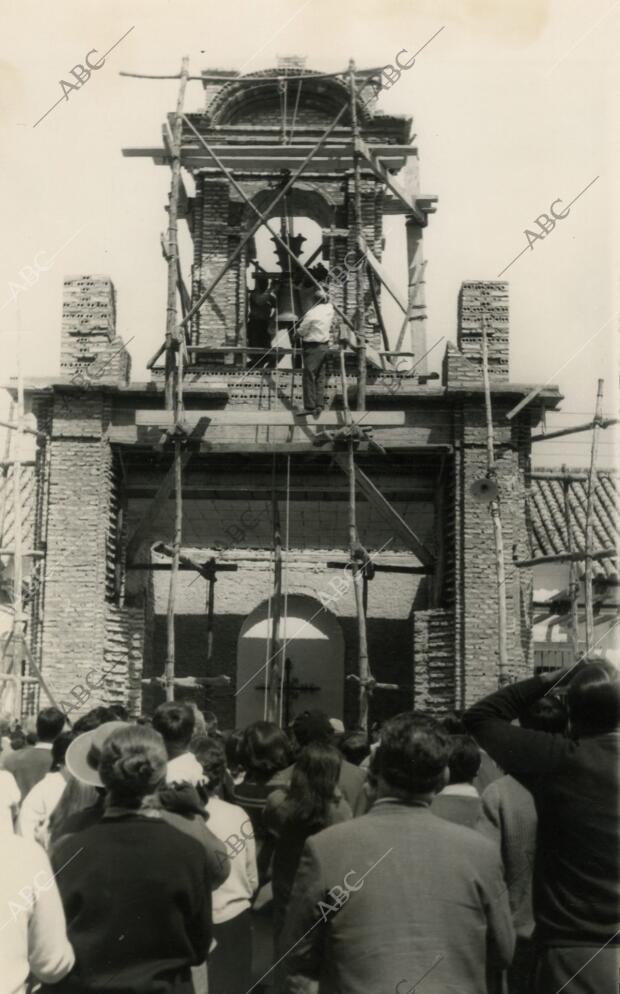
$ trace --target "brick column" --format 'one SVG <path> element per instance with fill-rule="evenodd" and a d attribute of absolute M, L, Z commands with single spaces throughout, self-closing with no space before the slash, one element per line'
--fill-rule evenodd
<path fill-rule="evenodd" d="M 103 434 L 108 420 L 103 394 L 92 392 L 77 394 L 68 392 L 55 396 L 49 474 L 49 494 L 45 572 L 45 612 L 42 637 L 42 656 L 43 670 L 57 696 L 66 706 L 78 703 L 79 692 L 72 694 L 73 688 L 86 682 L 86 674 L 93 669 L 102 670 L 104 657 L 106 603 L 106 557 L 111 516 L 112 456 L 110 447 Z M 94 705 L 85 703 L 84 709 Z"/>

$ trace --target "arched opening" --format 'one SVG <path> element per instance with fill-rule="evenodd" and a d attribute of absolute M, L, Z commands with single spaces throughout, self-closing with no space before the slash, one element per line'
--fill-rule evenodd
<path fill-rule="evenodd" d="M 331 717 L 342 718 L 344 701 L 344 639 L 339 622 L 317 599 L 303 595 L 289 595 L 286 621 L 282 618 L 281 635 L 286 641 L 286 656 L 290 663 L 284 689 L 283 711 L 289 719 L 309 708 L 323 710 Z M 269 615 L 269 601 L 264 601 L 244 621 L 238 641 L 236 684 L 236 728 L 264 718 L 265 670 L 272 625 Z"/>

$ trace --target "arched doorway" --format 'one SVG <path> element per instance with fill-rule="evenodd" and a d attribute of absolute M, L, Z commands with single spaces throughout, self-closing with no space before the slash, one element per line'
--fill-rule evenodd
<path fill-rule="evenodd" d="M 282 619 L 282 636 L 286 641 L 286 656 L 291 662 L 291 670 L 286 689 L 289 718 L 311 707 L 323 710 L 331 717 L 342 718 L 344 698 L 344 639 L 338 621 L 317 599 L 303 595 L 289 595 L 287 620 Z M 268 601 L 264 601 L 246 618 L 239 637 L 237 653 L 237 668 L 236 727 L 241 728 L 264 717 L 265 660 L 272 624 L 268 617 Z"/>

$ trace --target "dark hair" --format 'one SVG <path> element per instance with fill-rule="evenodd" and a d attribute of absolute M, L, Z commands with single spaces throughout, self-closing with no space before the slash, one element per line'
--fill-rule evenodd
<path fill-rule="evenodd" d="M 81 734 L 85 732 L 93 730 L 101 725 L 110 721 L 118 720 L 111 708 L 104 706 L 98 706 L 79 718 L 73 725 L 73 731 L 75 735 Z"/>
<path fill-rule="evenodd" d="M 69 745 L 75 736 L 71 730 L 60 734 L 53 742 L 51 751 L 52 761 L 51 772 L 55 772 L 64 764 L 66 752 Z"/>
<path fill-rule="evenodd" d="M 380 741 L 373 766 L 377 773 L 392 788 L 409 795 L 433 793 L 441 785 L 450 754 L 450 738 L 444 729 L 433 719 L 420 717 L 412 713 L 403 713 L 388 720 L 383 727 Z"/>
<path fill-rule="evenodd" d="M 532 704 L 519 715 L 520 725 L 524 728 L 552 733 L 563 734 L 566 730 L 568 718 L 567 711 L 563 703 L 558 697 L 551 695 L 539 699 Z"/>
<path fill-rule="evenodd" d="M 370 747 L 367 734 L 363 729 L 346 732 L 340 742 L 339 747 L 340 751 L 345 759 L 349 762 L 355 765 L 359 765 L 370 753 Z"/>
<path fill-rule="evenodd" d="M 342 760 L 340 753 L 334 746 L 321 742 L 314 742 L 304 747 L 299 754 L 294 765 L 288 795 L 282 806 L 282 814 L 285 822 L 298 828 L 302 827 L 312 833 L 319 831 L 328 825 L 330 803 L 333 799 L 339 776 Z"/>
<path fill-rule="evenodd" d="M 290 742 L 284 731 L 274 723 L 265 721 L 257 721 L 247 727 L 244 733 L 241 749 L 242 761 L 247 773 L 256 775 L 261 778 L 268 779 L 274 774 L 288 766 L 291 758 Z"/>
<path fill-rule="evenodd" d="M 575 677 L 569 686 L 567 694 L 567 701 L 572 733 L 577 736 L 590 736 L 603 734 L 616 730 L 620 721 L 620 673 L 608 660 L 597 660 L 588 663 Z"/>
<path fill-rule="evenodd" d="M 208 780 L 208 794 L 217 793 L 223 784 L 227 769 L 226 754 L 220 740 L 206 735 L 194 736 L 189 746 L 191 751 L 201 765 Z"/>
<path fill-rule="evenodd" d="M 195 724 L 195 715 L 193 709 L 187 704 L 183 702 L 167 702 L 158 706 L 153 716 L 152 725 L 155 730 L 160 733 L 165 743 L 181 746 L 187 746 L 191 740 Z"/>
<path fill-rule="evenodd" d="M 111 703 L 107 710 L 112 713 L 114 717 L 110 720 L 117 720 L 127 722 L 129 718 L 129 713 L 127 707 L 120 703 Z"/>
<path fill-rule="evenodd" d="M 59 735 L 65 724 L 65 714 L 55 707 L 49 707 L 40 711 L 37 716 L 36 723 L 36 731 L 38 739 L 43 742 L 50 743 Z"/>
<path fill-rule="evenodd" d="M 125 807 L 137 807 L 144 796 L 154 792 L 165 776 L 167 757 L 165 746 L 161 736 L 155 731 L 144 726 L 133 725 L 113 732 L 104 742 L 98 767 L 99 775 L 113 802 Z"/>
<path fill-rule="evenodd" d="M 468 735 L 455 735 L 451 737 L 450 748 L 450 753 L 448 762 L 451 784 L 459 783 L 472 783 L 478 772 L 481 760 L 480 750 L 474 739 Z"/>
<path fill-rule="evenodd" d="M 52 812 L 49 822 L 49 833 L 50 845 L 65 833 L 67 822 L 75 813 L 94 806 L 102 801 L 102 795 L 97 788 L 82 783 L 73 776 L 69 776 L 67 783 L 58 803 Z"/>
<path fill-rule="evenodd" d="M 22 729 L 18 727 L 13 730 L 10 736 L 11 750 L 17 751 L 26 747 L 26 737 Z"/>
<path fill-rule="evenodd" d="M 303 747 L 313 742 L 332 743 L 334 736 L 334 730 L 327 716 L 323 711 L 316 710 L 307 710 L 295 717 L 292 723 L 292 731 L 299 746 Z"/>
<path fill-rule="evenodd" d="M 269 283 L 269 278 L 265 273 L 261 272 L 257 272 L 254 277 L 256 289 L 260 291 L 264 291 L 268 287 Z"/>
<path fill-rule="evenodd" d="M 234 729 L 223 734 L 223 741 L 228 769 L 234 777 L 243 767 L 243 747 L 244 731 Z"/>
<path fill-rule="evenodd" d="M 441 726 L 449 735 L 466 735 L 466 727 L 461 717 L 455 712 L 449 712 L 438 719 Z"/>

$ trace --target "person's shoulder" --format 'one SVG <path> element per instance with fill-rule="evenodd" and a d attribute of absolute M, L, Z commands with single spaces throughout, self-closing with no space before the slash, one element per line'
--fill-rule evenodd
<path fill-rule="evenodd" d="M 438 835 L 447 846 L 447 850 L 456 858 L 460 855 L 466 856 L 475 861 L 486 863 L 490 862 L 495 863 L 499 860 L 497 846 L 484 835 L 476 829 L 444 819 L 432 813 L 435 820 L 432 827 L 433 833 Z"/>

